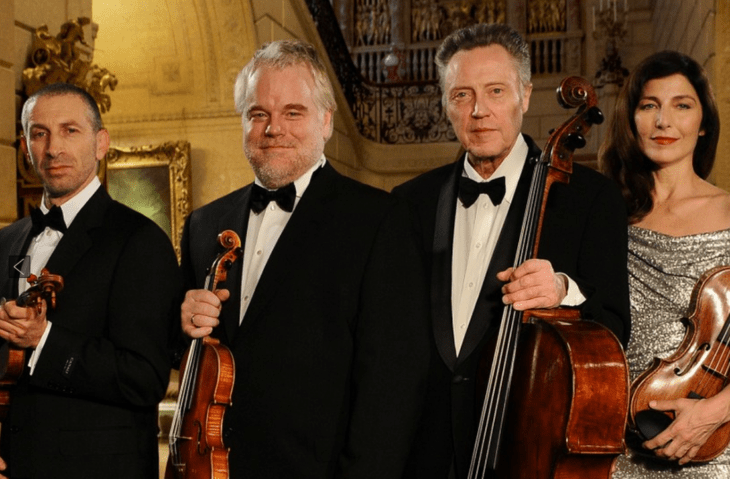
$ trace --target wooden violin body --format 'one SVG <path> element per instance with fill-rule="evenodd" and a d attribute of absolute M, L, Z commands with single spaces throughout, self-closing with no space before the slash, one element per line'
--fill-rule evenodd
<path fill-rule="evenodd" d="M 231 404 L 235 373 L 234 361 L 231 351 L 214 338 L 204 337 L 199 351 L 195 352 L 189 349 L 183 359 L 180 370 L 185 371 L 189 361 L 198 361 L 197 382 L 190 399 L 190 407 L 183 416 L 176 447 L 177 451 L 175 455 L 183 460 L 174 459 L 171 452 L 165 475 L 165 479 L 181 479 L 185 478 L 196 479 L 223 479 L 229 477 L 228 468 L 228 459 L 229 451 L 224 444 L 223 435 L 223 421 L 226 408 Z"/>
<path fill-rule="evenodd" d="M 25 349 L 16 348 L 4 341 L 0 348 L 0 420 L 4 420 L 7 416 L 11 399 L 11 389 L 20 378 L 25 367 L 26 361 Z M 28 278 L 29 288 L 17 298 L 16 305 L 23 307 L 35 307 L 40 314 L 42 306 L 41 300 L 45 300 L 49 309 L 55 308 L 56 302 L 56 293 L 63 289 L 63 280 L 61 276 L 50 274 L 47 269 L 42 269 L 40 278 L 32 275 Z"/>
<path fill-rule="evenodd" d="M 651 410 L 648 403 L 653 400 L 670 400 L 682 398 L 698 399 L 712 397 L 728 385 L 730 368 L 730 266 L 721 266 L 705 272 L 693 288 L 690 304 L 690 316 L 684 320 L 687 327 L 685 337 L 675 353 L 665 359 L 655 358 L 652 365 L 631 384 L 630 427 L 639 430 L 646 439 L 651 438 L 670 424 L 673 419 L 668 413 Z M 698 462 L 709 461 L 720 455 L 730 443 L 730 423 L 725 423 L 716 430 L 699 450 L 693 461 Z"/>
<path fill-rule="evenodd" d="M 202 339 L 194 339 L 183 359 L 180 370 L 181 374 L 180 390 L 170 434 L 169 447 L 170 452 L 165 475 L 165 479 L 227 479 L 229 475 L 228 461 L 229 451 L 224 442 L 223 433 L 224 414 L 231 404 L 235 375 L 235 366 L 232 351 L 214 338 L 206 337 Z M 242 255 L 240 239 L 234 231 L 226 230 L 219 235 L 218 241 L 226 250 L 214 260 L 206 282 L 206 289 L 214 292 L 219 283 L 225 281 L 227 273 L 233 263 Z"/>
<path fill-rule="evenodd" d="M 609 479 L 616 457 L 625 450 L 624 435 L 629 389 L 628 369 L 621 345 L 613 333 L 598 323 L 579 320 L 578 310 L 570 308 L 544 310 L 516 311 L 509 304 L 505 309 L 498 332 L 484 349 L 477 377 L 478 392 L 483 392 L 484 402 L 473 453 L 468 478 L 531 479 Z M 579 112 L 553 132 L 534 171 L 514 264 L 515 268 L 537 254 L 549 189 L 553 183 L 568 183 L 572 172 L 572 152 L 586 143 L 583 136 L 593 124 L 603 121 L 595 94 L 589 83 L 581 78 L 571 77 L 564 80 L 558 90 L 558 101 L 565 107 L 579 107 Z"/>

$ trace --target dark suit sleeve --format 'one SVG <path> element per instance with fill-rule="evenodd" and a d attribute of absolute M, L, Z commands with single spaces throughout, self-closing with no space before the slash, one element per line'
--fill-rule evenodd
<path fill-rule="evenodd" d="M 104 291 L 96 298 L 91 291 L 84 304 L 71 313 L 65 312 L 60 297 L 58 310 L 71 315 L 64 324 L 105 324 L 101 333 L 87 333 L 80 328 L 64 327 L 59 320 L 51 330 L 30 380 L 33 385 L 63 393 L 126 406 L 154 406 L 163 398 L 169 379 L 170 364 L 169 335 L 179 308 L 181 286 L 179 269 L 169 239 L 153 222 L 142 222 L 126 239 L 121 247 L 113 250 L 103 259 L 108 262 L 100 271 L 113 271 L 110 278 L 87 278 L 92 282 L 104 283 Z M 94 291 L 95 285 L 91 284 L 89 290 Z"/>
<path fill-rule="evenodd" d="M 345 450 L 341 455 L 339 476 L 350 478 L 397 478 L 401 476 L 414 437 L 424 395 L 429 352 L 428 342 L 429 328 L 426 291 L 422 263 L 416 248 L 405 205 L 400 203 L 383 221 L 371 251 L 361 289 L 359 314 L 355 332 L 355 353 L 352 371 L 352 409 Z"/>
<path fill-rule="evenodd" d="M 550 233 L 551 238 L 544 256 L 552 260 L 555 270 L 564 272 L 574 279 L 587 299 L 581 306 L 581 312 L 584 319 L 597 321 L 610 329 L 625 347 L 628 342 L 630 330 L 627 261 L 627 218 L 623 200 L 617 188 L 595 173 L 589 182 L 576 177 L 579 192 L 572 204 L 564 204 L 561 213 L 567 217 L 582 218 L 572 223 L 565 222 L 563 231 L 554 228 Z"/>
<path fill-rule="evenodd" d="M 581 308 L 584 318 L 596 320 L 610 329 L 626 348 L 630 333 L 630 317 L 627 263 L 628 247 L 627 218 L 623 199 L 616 188 L 606 186 L 598 192 L 594 199 L 584 233 L 584 240 L 581 246 L 578 275 L 576 281 L 583 290 L 589 293 L 587 300 Z"/>

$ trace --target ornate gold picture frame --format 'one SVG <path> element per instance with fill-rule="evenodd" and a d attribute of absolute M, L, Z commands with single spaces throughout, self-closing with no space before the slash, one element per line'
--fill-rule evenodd
<path fill-rule="evenodd" d="M 113 198 L 149 217 L 169 234 L 179 260 L 181 253 L 180 246 L 184 222 L 191 209 L 191 186 L 190 143 L 186 141 L 178 141 L 161 144 L 126 148 L 112 147 L 107 154 L 101 167 L 100 178 Z"/>

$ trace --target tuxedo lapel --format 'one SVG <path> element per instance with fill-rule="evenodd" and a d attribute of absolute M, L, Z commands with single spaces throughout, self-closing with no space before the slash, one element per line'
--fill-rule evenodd
<path fill-rule="evenodd" d="M 112 200 L 103 187 L 99 187 L 79 212 L 51 255 L 46 266 L 49 272 L 66 278 L 93 243 L 90 234 L 93 229 L 100 227 L 103 223 L 108 208 Z"/>
<path fill-rule="evenodd" d="M 229 290 L 230 296 L 221 309 L 220 320 L 224 327 L 225 333 L 231 345 L 240 324 L 240 299 L 242 279 L 243 263 L 243 253 L 238 261 L 234 262 L 228 272 L 226 281 L 223 287 Z M 220 219 L 218 223 L 218 233 L 228 230 L 236 232 L 241 240 L 241 249 L 245 250 L 246 235 L 249 216 L 249 206 L 252 186 L 250 184 L 242 190 L 241 198 L 233 202 L 232 206 Z"/>
<path fill-rule="evenodd" d="M 439 194 L 436 212 L 433 244 L 431 285 L 433 325 L 436 345 L 445 364 L 453 371 L 456 361 L 456 354 L 452 320 L 453 315 L 451 297 L 453 244 L 458 178 L 463 170 L 464 155 L 461 160 L 456 162 L 453 170 L 446 182 L 442 184 Z"/>
<path fill-rule="evenodd" d="M 497 273 L 513 266 L 529 192 L 534 166 L 532 150 L 526 162 L 521 175 L 511 204 L 491 260 L 460 351 L 458 364 L 468 357 L 480 343 L 488 329 L 497 325 L 503 310 L 502 294 L 501 292 L 502 282 L 497 279 Z"/>
<path fill-rule="evenodd" d="M 328 205 L 337 198 L 338 193 L 336 186 L 337 173 L 329 164 L 325 164 L 321 171 L 315 172 L 310 183 L 292 214 L 276 244 L 265 266 L 255 290 L 241 326 L 242 331 L 248 330 L 258 319 L 268 303 L 276 298 L 281 298 L 285 296 L 279 294 L 279 290 L 282 286 L 282 275 L 290 271 L 296 271 L 300 258 L 307 254 L 311 254 L 311 248 L 315 243 L 312 239 L 312 235 L 316 235 L 321 230 L 321 226 L 330 220 L 332 216 L 332 209 Z"/>

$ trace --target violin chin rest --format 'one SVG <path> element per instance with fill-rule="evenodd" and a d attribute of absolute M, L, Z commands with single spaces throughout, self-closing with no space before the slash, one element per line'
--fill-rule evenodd
<path fill-rule="evenodd" d="M 640 411 L 635 415 L 634 419 L 639 435 L 645 440 L 649 440 L 653 438 L 665 429 L 672 423 L 673 419 L 666 414 L 660 411 L 649 409 Z"/>

